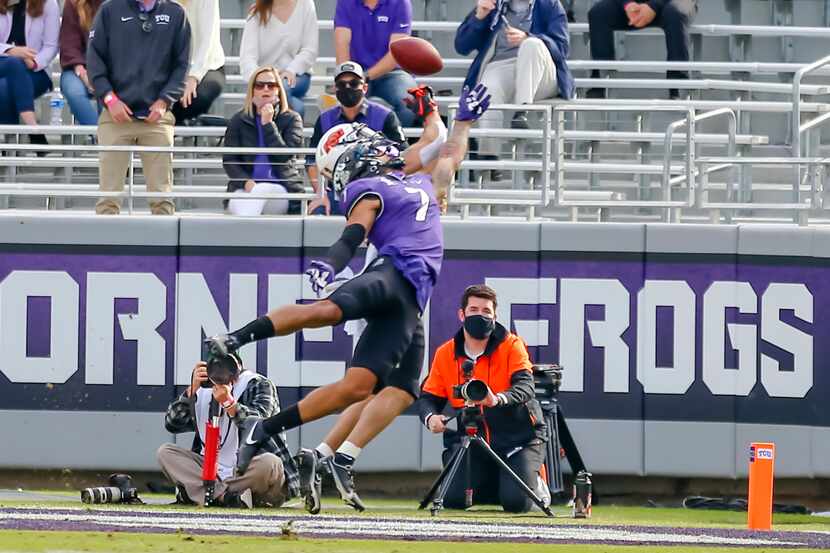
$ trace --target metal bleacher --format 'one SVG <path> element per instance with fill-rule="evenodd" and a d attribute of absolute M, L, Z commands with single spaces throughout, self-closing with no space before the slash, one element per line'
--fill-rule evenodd
<path fill-rule="evenodd" d="M 575 220 L 647 220 L 713 222 L 755 221 L 824 224 L 830 219 L 823 213 L 824 181 L 830 160 L 822 157 L 823 124 L 830 118 L 830 58 L 825 58 L 830 42 L 830 0 L 799 0 L 797 11 L 792 0 L 706 0 L 692 28 L 693 59 L 686 63 L 666 63 L 661 30 L 617 33 L 617 61 L 593 61 L 588 54 L 587 1 L 576 3 L 578 23 L 571 24 L 572 48 L 570 65 L 575 74 L 579 98 L 573 101 L 547 100 L 532 107 L 533 126 L 528 130 L 509 129 L 510 114 L 521 106 L 493 106 L 505 113 L 505 128 L 487 131 L 487 136 L 502 138 L 503 148 L 500 161 L 466 160 L 450 199 L 451 210 L 465 217 L 499 215 Z M 68 125 L 37 128 L 63 146 L 50 148 L 43 158 L 20 137 L 36 129 L 20 126 L 0 127 L 7 143 L 0 161 L 0 208 L 89 210 L 97 197 L 97 148 L 86 146 L 96 129 Z M 174 153 L 175 189 L 179 212 L 221 212 L 225 180 L 218 143 L 225 129 L 205 127 L 177 127 Z M 472 0 L 413 0 L 415 33 L 430 40 L 445 57 L 445 69 L 438 75 L 419 79 L 439 89 L 443 111 L 452 109 L 470 60 L 458 57 L 451 44 L 456 27 L 472 5 Z M 238 49 L 248 0 L 222 0 L 222 35 L 227 57 L 228 85 L 213 111 L 228 116 L 240 108 L 245 85 L 238 71 Z M 320 54 L 307 100 L 306 127 L 312 126 L 334 67 L 331 21 L 336 0 L 316 1 L 320 26 Z M 145 209 L 139 156 L 135 156 L 130 178 L 129 208 Z M 607 88 L 608 100 L 581 99 L 588 88 Z M 668 70 L 690 70 L 689 80 L 666 80 L 662 74 Z M 668 88 L 680 89 L 689 96 L 681 100 L 666 100 Z M 603 78 L 590 78 L 591 70 L 602 70 Z M 491 169 L 500 169 L 503 179 L 492 178 Z M 407 136 L 417 136 L 420 129 L 406 129 Z M 297 156 L 311 151 L 298 148 Z M 474 138 L 485 134 L 476 128 Z"/>

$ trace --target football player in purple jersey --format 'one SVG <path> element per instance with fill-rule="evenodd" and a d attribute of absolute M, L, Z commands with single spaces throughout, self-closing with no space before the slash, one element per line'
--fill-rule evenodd
<path fill-rule="evenodd" d="M 365 319 L 368 324 L 357 343 L 350 366 L 342 380 L 316 389 L 296 404 L 267 419 L 248 417 L 240 430 L 244 439 L 237 456 L 237 472 L 242 474 L 260 447 L 270 436 L 342 410 L 372 395 L 347 439 L 326 462 L 343 500 L 358 510 L 365 508 L 354 489 L 352 465 L 363 448 L 413 402 L 418 394 L 418 379 L 423 361 L 425 345 L 421 316 L 439 275 L 443 254 L 443 241 L 439 202 L 443 203 L 456 171 L 466 154 L 470 127 L 487 110 L 490 98 L 484 85 L 471 89 L 463 89 L 454 125 L 448 140 L 430 90 L 424 86 L 412 90 L 414 109 L 424 115 L 424 132 L 419 142 L 401 153 L 396 144 L 362 126 L 336 126 L 321 139 L 316 161 L 322 174 L 330 180 L 347 218 L 345 229 L 323 259 L 312 261 L 306 272 L 316 293 L 324 292 L 366 239 L 377 248 L 379 256 L 360 274 L 339 286 L 327 297 L 310 304 L 281 306 L 235 331 L 208 339 L 211 354 L 222 356 L 254 341 L 290 334 L 302 329 L 332 326 L 350 320 Z M 317 469 L 312 466 L 301 475 L 301 486 L 308 486 L 307 476 Z"/>

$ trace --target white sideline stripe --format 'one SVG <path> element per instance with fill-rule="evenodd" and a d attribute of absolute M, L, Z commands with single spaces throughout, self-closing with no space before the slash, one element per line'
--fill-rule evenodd
<path fill-rule="evenodd" d="M 629 531 L 598 527 L 567 527 L 469 522 L 435 522 L 417 519 L 390 520 L 357 518 L 345 520 L 327 516 L 297 519 L 295 515 L 284 515 L 259 519 L 255 518 L 204 516 L 152 516 L 150 512 L 142 511 L 149 516 L 142 517 L 95 513 L 83 514 L 19 512 L 0 512 L 0 520 L 71 521 L 99 525 L 113 525 L 128 528 L 157 528 L 175 530 L 179 529 L 252 533 L 281 534 L 283 529 L 279 522 L 291 522 L 291 531 L 311 536 L 348 535 L 352 537 L 386 535 L 390 537 L 416 537 L 431 538 L 437 535 L 449 538 L 486 538 L 530 540 L 538 539 L 585 542 L 600 541 L 650 543 L 687 543 L 691 544 L 797 546 L 802 543 L 761 539 L 722 537 L 716 535 L 694 534 L 687 535 L 664 532 Z"/>

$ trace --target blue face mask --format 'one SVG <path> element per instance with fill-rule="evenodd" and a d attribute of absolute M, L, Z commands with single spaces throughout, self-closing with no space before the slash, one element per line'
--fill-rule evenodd
<path fill-rule="evenodd" d="M 471 337 L 479 340 L 487 338 L 491 335 L 495 328 L 495 319 L 481 315 L 470 315 L 465 317 L 464 322 L 464 328 Z"/>

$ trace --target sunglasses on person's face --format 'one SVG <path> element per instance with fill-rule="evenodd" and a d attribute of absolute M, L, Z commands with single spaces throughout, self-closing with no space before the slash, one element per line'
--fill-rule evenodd
<path fill-rule="evenodd" d="M 140 20 L 141 24 L 141 28 L 143 32 L 147 33 L 152 32 L 153 26 L 149 19 L 149 14 L 141 11 L 138 15 L 138 19 Z"/>
<path fill-rule="evenodd" d="M 274 90 L 278 89 L 278 83 L 274 82 L 256 81 L 254 84 L 254 88 L 257 90 L 262 90 L 266 89 L 270 90 Z"/>
<path fill-rule="evenodd" d="M 357 89 L 361 87 L 363 83 L 359 80 L 355 79 L 351 79 L 347 80 L 340 80 L 336 81 L 335 85 L 337 89 L 341 90 L 350 89 Z"/>

